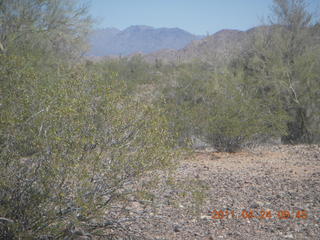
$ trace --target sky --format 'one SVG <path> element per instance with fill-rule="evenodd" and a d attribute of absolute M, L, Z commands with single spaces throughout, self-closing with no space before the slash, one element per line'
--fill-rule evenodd
<path fill-rule="evenodd" d="M 203 35 L 212 34 L 223 29 L 229 29 L 246 30 L 263 23 L 270 14 L 270 8 L 272 4 L 272 0 L 91 0 L 90 14 L 96 19 L 96 28 L 114 27 L 122 30 L 133 25 L 146 25 L 154 27 L 177 27 L 194 34 Z M 320 0 L 310 0 L 311 9 L 319 8 Z"/>

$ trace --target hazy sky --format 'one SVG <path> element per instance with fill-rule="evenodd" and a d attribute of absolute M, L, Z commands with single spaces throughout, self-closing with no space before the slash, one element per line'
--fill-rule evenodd
<path fill-rule="evenodd" d="M 269 15 L 272 0 L 91 0 L 91 15 L 99 21 L 96 27 L 102 28 L 109 27 L 115 27 L 121 30 L 132 25 L 147 25 L 155 27 L 176 27 L 181 28 L 195 34 L 199 34 L 204 35 L 208 33 L 211 34 L 223 29 L 231 29 L 246 30 L 257 25 L 261 24 L 261 20 Z M 313 9 L 319 5 L 320 0 L 311 0 Z"/>

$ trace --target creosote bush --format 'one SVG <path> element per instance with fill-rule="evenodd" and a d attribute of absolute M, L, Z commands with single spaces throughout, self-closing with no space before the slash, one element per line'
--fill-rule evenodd
<path fill-rule="evenodd" d="M 259 135 L 272 137 L 279 136 L 286 133 L 286 121 L 289 119 L 278 98 L 270 96 L 266 99 L 261 99 L 254 96 L 250 87 L 246 82 L 242 73 L 239 71 L 233 73 L 225 69 L 219 73 L 213 72 L 197 64 L 189 64 L 181 67 L 173 84 L 169 84 L 164 90 L 166 100 L 168 115 L 171 116 L 171 127 L 172 131 L 178 133 L 180 139 L 188 141 L 192 136 L 196 136 L 213 146 L 218 150 L 232 152 L 238 150 L 245 143 Z"/>
<path fill-rule="evenodd" d="M 58 64 L 56 69 L 41 71 L 33 67 L 24 57 L 0 55 L 1 96 L 0 143 L 1 148 L 0 175 L 0 216 L 12 220 L 13 223 L 6 225 L 9 229 L 3 230 L 1 234 L 11 234 L 17 239 L 22 238 L 47 236 L 55 238 L 64 238 L 66 226 L 78 226 L 94 234 L 94 229 L 105 224 L 104 214 L 115 203 L 120 204 L 126 197 L 133 193 L 135 189 L 129 190 L 124 187 L 140 177 L 147 171 L 170 167 L 172 141 L 167 132 L 167 120 L 161 109 L 133 98 L 126 93 L 126 83 L 118 79 L 116 72 L 109 72 L 110 77 L 107 81 L 103 75 L 85 68 L 81 65 L 70 67 Z"/>

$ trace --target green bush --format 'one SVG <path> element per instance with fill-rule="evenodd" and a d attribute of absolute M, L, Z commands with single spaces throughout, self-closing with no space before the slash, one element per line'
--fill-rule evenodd
<path fill-rule="evenodd" d="M 282 136 L 282 141 L 286 143 L 307 143 L 318 142 L 320 134 L 319 129 L 320 124 L 319 117 L 319 93 L 320 45 L 318 40 L 320 35 L 319 26 L 319 17 L 310 13 L 307 8 L 307 1 L 276 0 L 273 5 L 271 19 L 269 25 L 259 29 L 251 36 L 249 46 L 242 54 L 241 58 L 235 59 L 235 63 L 242 66 L 244 70 L 248 85 L 256 89 L 256 92 L 252 91 L 252 95 L 262 99 L 268 99 L 272 92 L 274 98 L 279 98 L 283 108 L 290 117 L 290 119 L 287 123 L 288 132 Z"/>
<path fill-rule="evenodd" d="M 127 94 L 126 85 L 115 72 L 109 72 L 109 79 L 105 79 L 105 74 L 91 71 L 80 65 L 73 67 L 57 64 L 56 68 L 41 71 L 34 67 L 31 60 L 21 57 L 0 55 L 1 97 L 0 116 L 0 217 L 12 220 L 0 234 L 13 234 L 15 239 L 36 238 L 47 236 L 61 238 L 66 235 L 66 226 L 77 226 L 94 233 L 93 229 L 105 224 L 104 214 L 115 204 L 119 204 L 135 190 L 125 187 L 143 175 L 146 171 L 165 168 L 170 165 L 172 140 L 167 133 L 167 120 L 161 109 L 155 107 L 151 104 L 140 101 Z M 95 226 L 91 226 L 94 219 Z"/>
<path fill-rule="evenodd" d="M 286 124 L 288 117 L 283 108 L 279 99 L 271 95 L 264 99 L 256 98 L 251 87 L 246 81 L 241 71 L 231 72 L 224 70 L 219 73 L 208 70 L 203 70 L 203 67 L 196 64 L 194 65 L 181 66 L 173 85 L 171 82 L 164 92 L 166 96 L 168 115 L 171 116 L 171 128 L 183 138 L 190 139 L 193 135 L 201 138 L 212 145 L 218 150 L 231 152 L 237 150 L 244 143 L 249 141 L 258 135 L 269 136 L 280 136 L 286 132 Z"/>

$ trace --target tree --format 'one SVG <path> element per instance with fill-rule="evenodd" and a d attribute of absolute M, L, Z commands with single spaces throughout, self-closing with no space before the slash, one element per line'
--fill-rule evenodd
<path fill-rule="evenodd" d="M 320 88 L 318 77 L 320 47 L 319 41 L 315 40 L 319 37 L 316 24 L 318 20 L 307 11 L 307 5 L 305 0 L 275 0 L 272 9 L 273 14 L 270 18 L 270 25 L 261 28 L 253 34 L 251 47 L 246 53 L 244 67 L 247 75 L 248 83 L 253 85 L 256 89 L 256 94 L 261 98 L 265 98 L 271 96 L 281 98 L 287 113 L 291 116 L 291 120 L 287 122 L 288 128 L 288 134 L 282 137 L 284 141 L 293 143 L 298 142 L 311 142 L 317 138 L 317 131 L 319 127 L 319 107 L 318 109 L 319 94 L 316 90 Z"/>
<path fill-rule="evenodd" d="M 92 21 L 88 14 L 88 8 L 85 4 L 75 0 L 70 0 L 66 1 L 62 0 L 2 0 L 0 3 L 0 41 L 8 54 L 20 54 L 33 52 L 33 54 L 40 53 L 43 55 L 59 55 L 67 58 L 78 56 L 84 51 L 86 43 L 86 36 L 90 29 Z"/>
<path fill-rule="evenodd" d="M 282 108 L 278 98 L 272 98 L 267 101 L 260 99 L 253 95 L 250 87 L 248 87 L 241 69 L 233 73 L 227 69 L 220 69 L 220 72 L 213 72 L 208 69 L 202 64 L 193 63 L 180 66 L 174 74 L 176 76 L 168 87 L 164 91 L 166 97 L 167 115 L 171 116 L 171 126 L 174 132 L 178 134 L 181 140 L 189 140 L 194 136 L 201 139 L 210 144 L 220 151 L 224 151 L 233 152 L 239 149 L 245 143 L 258 136 L 269 137 L 278 136 L 285 133 L 286 129 L 285 123 L 288 118 Z"/>

